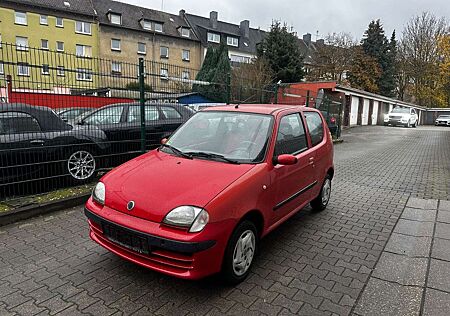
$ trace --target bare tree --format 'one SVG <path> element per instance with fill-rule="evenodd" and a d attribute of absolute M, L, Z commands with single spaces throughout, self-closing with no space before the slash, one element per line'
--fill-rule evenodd
<path fill-rule="evenodd" d="M 346 74 L 351 68 L 353 57 L 353 49 L 357 44 L 354 38 L 348 33 L 333 33 L 326 36 L 324 44 L 316 43 L 317 51 L 313 57 L 313 62 L 315 66 L 308 75 L 307 80 L 332 80 L 342 84 L 346 79 Z"/>

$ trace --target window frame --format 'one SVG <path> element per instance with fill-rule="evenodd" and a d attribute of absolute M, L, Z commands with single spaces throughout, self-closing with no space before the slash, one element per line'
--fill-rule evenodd
<path fill-rule="evenodd" d="M 64 77 L 65 77 L 65 67 L 63 66 L 58 65 L 56 68 L 56 72 L 57 76 Z"/>
<path fill-rule="evenodd" d="M 41 25 L 49 26 L 48 25 L 48 15 L 45 15 L 41 14 L 39 18 L 40 24 Z M 45 21 L 44 19 L 45 22 L 43 22 L 43 18 L 45 17 Z"/>
<path fill-rule="evenodd" d="M 311 148 L 313 148 L 321 144 L 326 137 L 326 133 L 325 126 L 327 123 L 322 117 L 323 116 L 319 113 L 314 111 L 309 111 L 305 110 L 303 111 L 302 112 L 302 117 L 304 121 L 304 123 L 307 129 L 307 132 Z M 322 137 L 320 141 L 318 143 L 314 144 L 313 141 L 312 135 L 311 135 L 309 126 L 308 125 L 307 116 L 306 118 L 306 113 L 315 113 L 315 115 L 317 115 L 321 121 L 322 125 Z"/>
<path fill-rule="evenodd" d="M 79 81 L 85 81 L 92 82 L 93 80 L 93 74 L 91 69 L 83 68 L 77 68 L 76 71 L 76 80 Z M 86 78 L 86 75 L 89 75 L 90 77 L 91 78 Z M 80 77 L 79 76 L 80 74 L 84 76 Z"/>
<path fill-rule="evenodd" d="M 92 24 L 90 22 L 80 21 L 75 21 L 75 33 L 85 35 L 92 35 Z M 78 32 L 77 27 L 79 23 L 81 26 L 81 31 L 79 31 Z M 88 24 L 89 26 L 89 32 L 86 32 L 86 27 L 84 26 Z"/>
<path fill-rule="evenodd" d="M 190 32 L 191 34 L 190 28 L 182 27 L 181 28 L 180 33 L 182 37 L 189 38 L 190 38 Z M 185 34 L 183 34 L 183 32 L 188 32 Z"/>
<path fill-rule="evenodd" d="M 239 47 L 239 38 L 231 36 L 227 36 L 227 45 L 230 46 L 235 47 Z M 233 43 L 235 39 L 236 43 L 236 45 Z M 230 41 L 231 38 L 231 43 Z"/>
<path fill-rule="evenodd" d="M 163 23 L 159 22 L 155 22 L 153 23 L 154 31 L 159 33 L 163 33 Z M 160 25 L 160 29 L 159 27 Z"/>
<path fill-rule="evenodd" d="M 166 68 L 160 68 L 160 76 L 161 80 L 168 80 L 169 78 L 169 70 Z M 163 72 L 167 74 L 165 75 L 163 75 Z"/>
<path fill-rule="evenodd" d="M 76 44 L 76 48 L 75 53 L 77 57 L 86 58 L 92 58 L 92 46 L 88 45 L 78 44 Z M 78 54 L 78 49 L 79 47 L 82 48 L 82 55 Z M 88 52 L 90 49 L 90 54 L 87 54 L 87 50 Z"/>
<path fill-rule="evenodd" d="M 137 53 L 142 55 L 146 55 L 147 53 L 146 47 L 146 43 L 142 42 L 138 42 L 137 45 L 138 46 L 137 49 Z M 140 49 L 140 45 L 143 45 L 144 49 L 142 52 Z"/>
<path fill-rule="evenodd" d="M 310 147 L 308 137 L 308 131 L 306 126 L 305 125 L 306 122 L 303 120 L 301 112 L 291 112 L 283 115 L 279 120 L 278 127 L 276 131 L 274 136 L 275 138 L 275 142 L 273 152 L 273 159 L 282 154 L 277 154 L 277 145 L 278 141 L 277 140 L 281 124 L 282 119 L 289 116 L 294 115 L 296 115 L 299 123 L 303 128 L 305 143 L 306 147 L 299 150 L 293 153 L 289 153 L 289 155 L 297 156 L 298 155 L 310 149 Z"/>
<path fill-rule="evenodd" d="M 160 46 L 160 58 L 165 59 L 169 59 L 169 47 L 165 46 Z M 167 49 L 167 54 L 165 55 L 162 54 L 162 50 L 164 49 Z"/>
<path fill-rule="evenodd" d="M 116 13 L 114 13 L 110 12 L 109 15 L 109 22 L 114 25 L 122 25 L 122 14 Z M 118 17 L 119 19 L 118 23 L 113 22 L 113 17 Z"/>
<path fill-rule="evenodd" d="M 111 50 L 114 51 L 121 52 L 121 39 L 113 38 L 111 38 Z M 117 41 L 119 45 L 118 44 L 118 48 L 114 48 L 113 46 L 113 42 L 116 41 Z"/>
<path fill-rule="evenodd" d="M 47 39 L 41 39 L 41 49 L 45 50 L 49 50 L 49 40 Z M 43 43 L 46 42 L 47 44 L 45 48 L 43 45 Z"/>
<path fill-rule="evenodd" d="M 16 50 L 19 51 L 28 51 L 29 49 L 29 41 L 28 37 L 20 36 L 16 36 L 16 40 L 15 42 L 16 46 Z M 19 45 L 17 41 L 19 39 L 25 39 L 26 43 L 25 45 Z"/>
<path fill-rule="evenodd" d="M 181 58 L 182 56 L 182 61 L 190 62 L 190 50 L 186 49 L 182 49 L 182 53 L 181 56 L 182 54 Z M 184 58 L 184 53 L 187 52 L 187 58 Z"/>
<path fill-rule="evenodd" d="M 112 61 L 111 64 L 111 73 L 115 75 L 123 73 L 122 72 L 122 63 L 117 61 Z M 113 68 L 114 63 L 116 65 L 118 65 L 118 70 L 114 70 L 114 66 Z"/>
<path fill-rule="evenodd" d="M 65 50 L 65 46 L 64 42 L 60 41 L 56 41 L 56 51 L 59 52 L 64 52 Z M 59 48 L 59 44 L 62 43 L 62 49 Z"/>
<path fill-rule="evenodd" d="M 14 18 L 15 24 L 20 25 L 28 26 L 28 19 L 27 12 L 23 11 L 14 11 Z M 19 19 L 22 18 L 24 19 L 24 22 L 22 22 L 18 21 L 18 14 L 22 14 L 25 16 L 23 17 L 19 17 Z"/>
<path fill-rule="evenodd" d="M 211 32 L 207 32 L 207 42 L 216 43 L 220 43 L 221 39 L 221 35 L 217 33 Z M 218 41 L 214 40 L 214 37 L 218 37 Z M 210 37 L 211 34 L 211 39 Z"/>
<path fill-rule="evenodd" d="M 55 17 L 55 26 L 60 28 L 64 28 L 64 18 L 60 17 Z M 59 19 L 61 22 L 61 24 L 58 24 Z"/>
<path fill-rule="evenodd" d="M 29 77 L 30 75 L 30 67 L 29 63 L 25 63 L 19 62 L 21 63 L 17 63 L 17 74 L 18 76 Z M 21 73 L 19 70 L 21 69 L 27 69 L 27 72 L 25 73 Z M 19 68 L 25 66 L 27 68 Z"/>
<path fill-rule="evenodd" d="M 48 64 L 42 64 L 42 65 L 41 69 L 42 67 L 41 74 L 44 75 L 50 75 L 50 65 Z M 46 65 L 47 71 L 44 71 L 45 67 Z"/>

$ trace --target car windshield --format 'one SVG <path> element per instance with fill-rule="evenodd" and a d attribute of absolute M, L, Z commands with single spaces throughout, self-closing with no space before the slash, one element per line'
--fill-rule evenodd
<path fill-rule="evenodd" d="M 410 109 L 408 108 L 394 108 L 391 113 L 410 113 Z"/>
<path fill-rule="evenodd" d="M 165 152 L 174 153 L 169 149 L 172 147 L 195 158 L 208 159 L 227 162 L 250 163 L 257 163 L 264 159 L 272 124 L 272 116 L 259 114 L 213 111 L 204 111 L 196 114 L 171 136 L 167 143 L 171 147 L 162 147 Z"/>

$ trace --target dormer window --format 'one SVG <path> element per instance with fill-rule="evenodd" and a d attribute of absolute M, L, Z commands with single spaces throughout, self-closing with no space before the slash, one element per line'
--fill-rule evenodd
<path fill-rule="evenodd" d="M 227 45 L 237 47 L 239 46 L 239 42 L 238 38 L 229 36 L 227 38 Z"/>
<path fill-rule="evenodd" d="M 155 22 L 154 24 L 154 28 L 155 32 L 163 32 L 163 24 L 158 22 Z"/>
<path fill-rule="evenodd" d="M 110 12 L 109 14 L 108 12 L 108 17 L 111 24 L 120 25 L 122 24 L 122 15 L 117 13 L 114 13 Z"/>
<path fill-rule="evenodd" d="M 189 38 L 190 36 L 190 30 L 189 28 L 181 27 L 181 35 L 182 37 L 186 37 Z"/>
<path fill-rule="evenodd" d="M 151 25 L 151 21 L 149 20 L 142 19 L 141 22 L 141 27 L 146 30 L 150 30 L 152 29 Z"/>
<path fill-rule="evenodd" d="M 208 37 L 208 42 L 216 43 L 220 43 L 220 35 L 215 33 L 211 33 L 209 31 L 207 35 Z"/>

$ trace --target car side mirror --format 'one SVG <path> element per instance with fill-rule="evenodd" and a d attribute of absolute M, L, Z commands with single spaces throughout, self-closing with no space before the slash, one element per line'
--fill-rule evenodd
<path fill-rule="evenodd" d="M 293 155 L 287 154 L 283 154 L 274 158 L 274 165 L 278 165 L 276 164 L 283 165 L 293 165 L 297 163 L 298 159 Z"/>
<path fill-rule="evenodd" d="M 167 138 L 163 138 L 162 140 L 161 138 L 161 144 L 163 145 L 167 143 L 168 139 Z"/>

